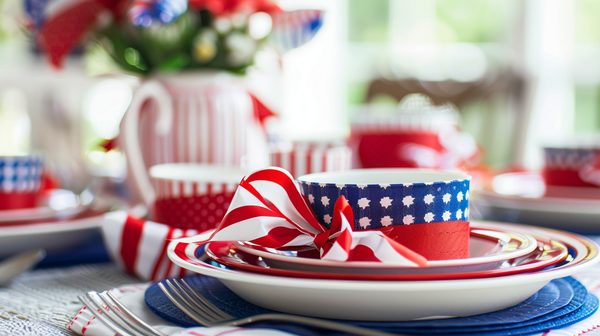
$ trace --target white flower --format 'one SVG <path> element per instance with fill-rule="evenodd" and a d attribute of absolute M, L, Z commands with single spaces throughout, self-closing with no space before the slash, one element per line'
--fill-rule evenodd
<path fill-rule="evenodd" d="M 229 52 L 228 55 L 228 61 L 234 66 L 242 65 L 249 63 L 253 56 L 256 50 L 256 42 L 246 35 L 238 32 L 234 32 L 228 35 L 225 40 L 225 44 Z"/>

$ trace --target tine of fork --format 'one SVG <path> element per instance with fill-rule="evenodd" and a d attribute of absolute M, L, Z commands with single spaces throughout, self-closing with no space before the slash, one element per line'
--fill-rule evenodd
<path fill-rule="evenodd" d="M 193 295 L 197 297 L 199 296 L 189 292 L 175 279 L 172 279 L 172 281 L 178 288 L 180 292 L 184 294 L 190 303 L 194 305 L 198 309 L 204 312 L 211 317 L 216 320 L 222 320 L 227 317 L 221 316 L 217 311 L 206 304 L 205 300 L 201 300 L 199 302 L 191 296 Z"/>
<path fill-rule="evenodd" d="M 212 304 L 206 297 L 199 293 L 190 286 L 183 278 L 179 280 L 185 285 L 183 286 L 187 288 L 187 292 L 192 294 L 197 300 L 192 300 L 198 304 L 198 301 L 202 303 L 209 309 L 219 316 L 224 319 L 231 320 L 235 319 L 234 317 L 226 313 Z M 174 282 L 177 283 L 177 279 L 173 279 Z"/>
<path fill-rule="evenodd" d="M 158 282 L 158 286 L 169 299 L 174 304 L 188 316 L 201 325 L 208 326 L 213 325 L 209 321 L 202 316 L 200 316 L 192 310 L 191 310 L 180 300 L 175 298 L 162 282 Z"/>
<path fill-rule="evenodd" d="M 81 296 L 78 296 L 79 300 L 86 306 L 87 306 L 92 314 L 101 321 L 113 331 L 117 333 L 118 335 L 123 336 L 133 336 L 126 331 L 125 331 L 105 317 L 103 313 L 101 313 L 102 309 L 93 302 L 87 300 Z"/>
<path fill-rule="evenodd" d="M 125 306 L 110 292 L 106 292 L 105 294 L 118 308 L 125 316 L 136 322 L 139 328 L 146 328 L 147 332 L 152 333 L 157 336 L 169 336 L 154 328 L 148 324 L 143 320 L 137 316 L 132 312 Z"/>
<path fill-rule="evenodd" d="M 147 330 L 143 327 L 136 323 L 134 319 L 131 318 L 122 311 L 111 298 L 107 296 L 107 292 L 101 292 L 97 294 L 104 302 L 105 304 L 117 317 L 119 319 L 128 326 L 144 336 L 155 336 L 159 335 L 151 331 Z"/>
<path fill-rule="evenodd" d="M 132 328 L 124 322 L 119 318 L 120 313 L 115 313 L 111 306 L 107 304 L 107 309 L 104 308 L 104 303 L 99 297 L 99 293 L 93 291 L 86 294 L 87 298 L 91 300 L 94 304 L 102 308 L 103 315 L 112 322 L 117 325 L 122 329 L 135 336 L 148 336 L 139 332 Z"/>
<path fill-rule="evenodd" d="M 188 306 L 198 314 L 208 320 L 206 321 L 214 322 L 222 319 L 219 316 L 206 309 L 202 306 L 194 303 L 194 300 L 190 297 L 188 293 L 184 291 L 180 288 L 176 288 L 170 280 L 164 280 L 178 298 L 179 297 Z M 178 283 L 178 287 L 180 287 Z"/>

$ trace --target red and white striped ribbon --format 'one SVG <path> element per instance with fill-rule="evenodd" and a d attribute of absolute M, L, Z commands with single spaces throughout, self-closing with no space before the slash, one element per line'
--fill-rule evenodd
<path fill-rule="evenodd" d="M 166 225 L 143 220 L 130 216 L 123 210 L 106 214 L 102 223 L 102 231 L 107 248 L 113 260 L 127 271 L 136 275 L 142 279 L 155 281 L 170 277 L 182 277 L 193 273 L 172 263 L 166 255 L 167 246 L 171 239 L 175 239 L 193 236 L 199 233 L 195 230 L 184 230 L 172 228 Z"/>
<path fill-rule="evenodd" d="M 320 251 L 322 259 L 334 261 L 372 261 L 407 266 L 427 266 L 427 259 L 389 238 L 379 231 L 368 231 L 354 232 L 350 223 L 354 223 L 353 211 L 344 196 L 340 197 L 335 204 L 331 229 L 327 229 L 318 222 L 307 200 L 300 192 L 291 175 L 281 168 L 269 167 L 252 173 L 243 179 L 221 224 L 207 241 L 244 241 L 268 248 L 277 248 L 289 246 L 300 246 L 315 245 Z"/>

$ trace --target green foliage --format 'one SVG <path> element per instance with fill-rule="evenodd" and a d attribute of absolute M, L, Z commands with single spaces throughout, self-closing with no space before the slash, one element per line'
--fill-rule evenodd
<path fill-rule="evenodd" d="M 174 72 L 186 69 L 212 69 L 225 70 L 239 74 L 244 74 L 246 70 L 253 62 L 253 57 L 249 57 L 241 62 L 232 62 L 232 53 L 236 50 L 231 50 L 227 43 L 233 34 L 242 34 L 247 40 L 246 25 L 219 32 L 213 28 L 214 19 L 208 11 L 198 12 L 188 11 L 172 23 L 168 25 L 154 26 L 147 28 L 136 27 L 127 22 L 119 24 L 114 23 L 97 33 L 98 40 L 119 67 L 126 71 L 139 74 L 146 75 L 155 71 L 168 72 Z M 211 43 L 216 52 L 210 59 L 198 59 L 197 55 L 207 55 L 207 53 L 200 53 L 194 48 L 198 48 L 199 34 L 209 29 L 216 37 L 212 40 L 203 42 Z"/>

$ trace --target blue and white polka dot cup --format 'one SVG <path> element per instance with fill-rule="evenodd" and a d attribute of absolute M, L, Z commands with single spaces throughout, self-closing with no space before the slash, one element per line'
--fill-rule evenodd
<path fill-rule="evenodd" d="M 42 155 L 14 155 L 6 156 L 0 155 L 0 193 L 34 193 L 39 191 L 41 185 L 44 162 Z"/>
<path fill-rule="evenodd" d="M 337 199 L 342 195 L 346 197 L 354 212 L 354 230 L 380 230 L 387 235 L 430 260 L 438 260 L 462 258 L 468 257 L 469 234 L 469 198 L 470 176 L 465 173 L 417 169 L 362 169 L 343 172 L 319 173 L 300 176 L 298 180 L 303 195 L 307 198 L 319 221 L 328 228 L 333 217 L 333 207 Z"/>

